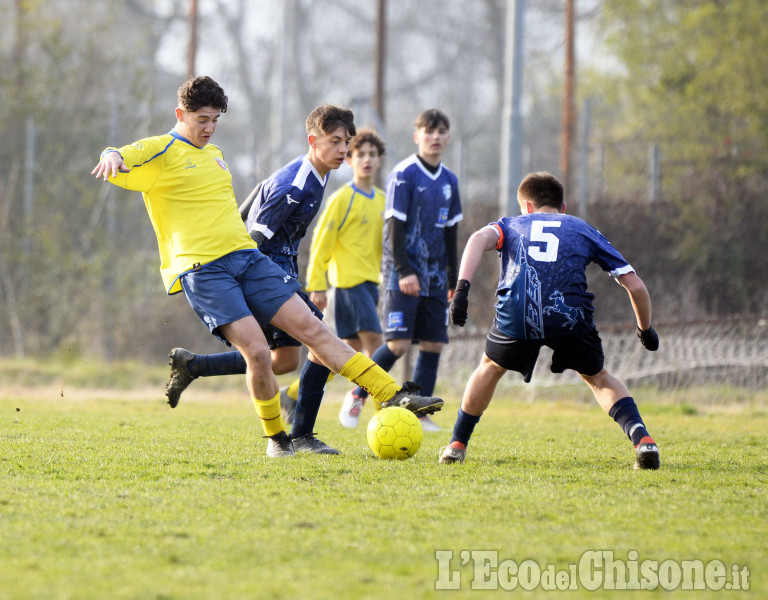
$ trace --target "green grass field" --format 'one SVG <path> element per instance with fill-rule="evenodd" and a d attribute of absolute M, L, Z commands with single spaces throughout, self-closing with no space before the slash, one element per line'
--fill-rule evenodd
<path fill-rule="evenodd" d="M 554 597 L 543 582 L 530 592 L 472 590 L 485 581 L 481 551 L 492 551 L 502 565 L 499 582 L 508 587 L 509 561 L 568 573 L 589 551 L 609 551 L 629 565 L 633 561 L 722 561 L 730 585 L 733 565 L 749 568 L 749 591 L 677 591 L 687 597 L 768 597 L 768 555 L 767 448 L 768 414 L 765 394 L 740 394 L 738 403 L 697 403 L 708 391 L 689 391 L 674 402 L 652 391 L 642 391 L 641 410 L 663 453 L 659 472 L 634 472 L 632 446 L 610 418 L 567 388 L 549 390 L 533 403 L 506 391 L 496 398 L 475 432 L 465 465 L 437 465 L 437 451 L 449 438 L 461 390 L 441 390 L 448 405 L 435 419 L 445 431 L 428 434 L 415 458 L 404 462 L 379 461 L 367 448 L 363 427 L 373 412 L 368 405 L 358 430 L 345 430 L 335 422 L 345 385 L 332 381 L 317 427 L 321 438 L 344 451 L 340 457 L 299 456 L 282 460 L 266 459 L 261 429 L 243 390 L 197 382 L 174 411 L 163 403 L 161 374 L 156 387 L 124 391 L 68 389 L 53 381 L 42 387 L 5 386 L 0 394 L 0 565 L 0 599 L 381 598 L 446 598 L 524 593 L 526 597 Z M 597 591 L 566 591 L 567 597 L 626 598 L 630 592 L 605 590 L 602 584 Z M 633 594 L 637 596 L 667 594 L 662 588 Z M 449 584 L 460 586 L 459 591 L 436 590 Z"/>

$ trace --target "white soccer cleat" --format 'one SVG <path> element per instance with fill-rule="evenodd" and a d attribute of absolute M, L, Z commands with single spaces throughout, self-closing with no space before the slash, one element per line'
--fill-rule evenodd
<path fill-rule="evenodd" d="M 339 415 L 339 420 L 342 425 L 347 428 L 355 428 L 358 426 L 361 413 L 365 403 L 365 399 L 353 393 L 353 389 L 346 393 Z"/>
<path fill-rule="evenodd" d="M 428 415 L 425 415 L 418 418 L 422 426 L 423 431 L 428 432 L 437 432 L 442 430 Z"/>

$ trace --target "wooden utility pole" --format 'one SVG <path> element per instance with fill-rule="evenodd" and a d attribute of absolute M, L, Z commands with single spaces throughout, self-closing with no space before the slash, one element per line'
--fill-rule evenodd
<path fill-rule="evenodd" d="M 591 103 L 590 98 L 586 98 L 583 105 L 582 111 L 579 161 L 581 173 L 579 180 L 578 207 L 578 216 L 586 220 L 588 217 L 587 207 L 588 199 L 589 155 L 589 138 L 591 118 Z"/>
<path fill-rule="evenodd" d="M 386 122 L 385 113 L 385 81 L 386 47 L 386 22 L 387 0 L 378 0 L 378 5 L 376 31 L 376 71 L 375 76 L 374 107 L 379 120 L 383 128 Z"/>
<path fill-rule="evenodd" d="M 659 201 L 661 192 L 661 176 L 660 153 L 660 149 L 658 144 L 654 143 L 650 147 L 650 175 L 649 198 L 651 204 L 655 204 Z"/>
<path fill-rule="evenodd" d="M 567 198 L 571 192 L 572 176 L 572 149 L 575 126 L 574 103 L 574 74 L 575 70 L 574 45 L 574 0 L 566 0 L 565 81 L 562 109 L 562 123 L 561 161 L 560 168 Z"/>
<path fill-rule="evenodd" d="M 25 50 L 27 41 L 26 28 L 26 10 L 24 0 L 16 0 L 15 7 L 16 7 L 15 16 L 15 35 L 12 47 L 12 61 L 15 71 L 15 83 L 18 90 L 24 90 L 25 62 Z"/>
<path fill-rule="evenodd" d="M 189 34 L 187 58 L 187 75 L 189 79 L 195 77 L 196 71 L 197 34 L 198 12 L 198 0 L 190 0 L 188 17 L 189 27 Z"/>

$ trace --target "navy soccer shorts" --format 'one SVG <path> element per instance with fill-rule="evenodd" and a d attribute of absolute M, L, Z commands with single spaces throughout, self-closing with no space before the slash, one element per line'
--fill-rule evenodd
<path fill-rule="evenodd" d="M 404 294 L 399 290 L 386 290 L 384 294 L 383 309 L 384 340 L 403 339 L 409 339 L 417 341 L 448 343 L 447 327 L 448 323 L 448 306 L 447 295 L 414 297 Z"/>
<path fill-rule="evenodd" d="M 505 369 L 521 373 L 526 383 L 530 381 L 541 347 L 546 346 L 554 350 L 550 370 L 554 373 L 561 373 L 568 369 L 572 369 L 582 375 L 593 376 L 600 372 L 604 365 L 604 354 L 600 337 L 595 327 L 585 334 L 542 340 L 532 340 L 508 338 L 493 325 L 487 337 L 485 352 L 490 359 Z"/>
<path fill-rule="evenodd" d="M 337 336 L 342 339 L 356 338 L 359 331 L 368 331 L 378 333 L 382 332 L 377 308 L 379 297 L 378 283 L 367 281 L 350 288 L 336 288 L 334 298 L 334 317 Z"/>
<path fill-rule="evenodd" d="M 294 294 L 300 290 L 300 284 L 258 250 L 245 250 L 231 253 L 185 274 L 180 277 L 182 287 L 190 305 L 212 334 L 229 345 L 228 341 L 220 334 L 219 327 L 253 314 L 262 327 L 270 321 L 282 305 Z"/>

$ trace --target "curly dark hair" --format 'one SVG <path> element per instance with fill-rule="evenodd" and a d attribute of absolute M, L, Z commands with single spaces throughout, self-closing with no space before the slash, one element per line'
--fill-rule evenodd
<path fill-rule="evenodd" d="M 349 145 L 347 156 L 351 156 L 354 151 L 364 143 L 368 143 L 377 148 L 379 156 L 383 156 L 385 153 L 385 144 L 381 137 L 372 129 L 365 128 L 361 128 L 352 139 Z"/>
<path fill-rule="evenodd" d="M 227 108 L 228 99 L 223 90 L 213 79 L 207 76 L 199 76 L 190 79 L 183 83 L 179 88 L 177 94 L 178 103 L 181 108 L 190 112 L 194 112 L 206 106 L 221 110 L 222 114 L 226 112 Z"/>

